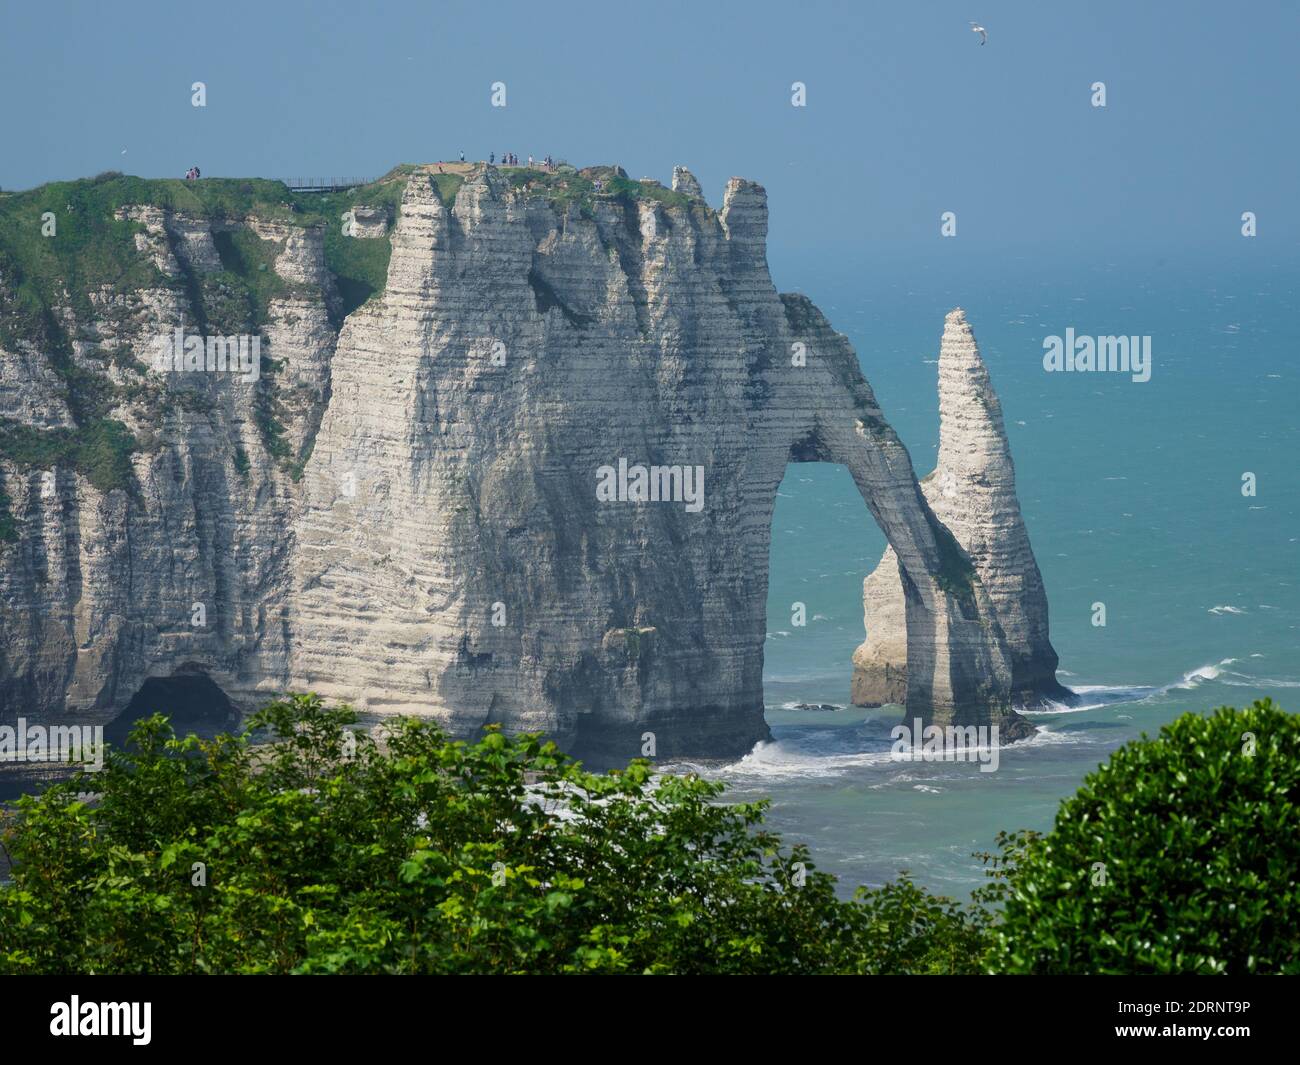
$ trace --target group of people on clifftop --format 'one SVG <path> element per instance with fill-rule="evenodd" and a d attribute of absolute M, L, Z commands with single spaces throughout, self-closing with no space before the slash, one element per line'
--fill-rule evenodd
<path fill-rule="evenodd" d="M 197 166 L 193 166 L 187 170 L 185 174 L 185 180 L 195 180 L 199 179 L 201 175 L 200 170 Z"/>
<path fill-rule="evenodd" d="M 527 167 L 532 168 L 538 164 L 541 169 L 549 171 L 555 166 L 552 157 L 548 154 L 537 164 L 531 154 L 527 158 Z M 520 166 L 518 154 L 506 152 L 501 155 L 501 166 Z M 489 156 L 489 165 L 496 165 L 496 155 L 493 151 Z M 462 152 L 462 162 L 464 157 Z"/>
<path fill-rule="evenodd" d="M 535 160 L 534 156 L 528 155 L 526 163 L 527 168 L 539 168 L 545 171 L 553 171 L 556 165 L 553 158 L 548 154 L 539 160 Z M 516 153 L 506 152 L 500 155 L 500 167 L 512 166 L 517 167 L 522 165 L 519 157 Z M 487 161 L 489 165 L 497 165 L 497 157 L 495 152 L 491 152 Z M 458 161 L 462 164 L 467 162 L 465 152 L 460 152 Z M 440 173 L 445 173 L 442 162 L 437 163 Z"/>

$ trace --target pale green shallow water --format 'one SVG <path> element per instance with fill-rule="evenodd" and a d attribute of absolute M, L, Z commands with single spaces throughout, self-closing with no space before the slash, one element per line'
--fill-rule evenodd
<path fill-rule="evenodd" d="M 1034 741 L 1002 751 L 999 770 L 981 774 L 973 764 L 901 764 L 888 760 L 888 729 L 901 718 L 900 710 L 817 712 L 782 710 L 794 702 L 847 703 L 851 651 L 863 638 L 859 585 L 885 544 L 843 467 L 799 464 L 787 470 L 773 523 L 764 695 L 775 740 L 738 763 L 707 772 L 731 784 L 733 798 L 771 797 L 770 823 L 789 839 L 807 841 L 819 866 L 840 875 L 845 886 L 882 882 L 906 868 L 929 887 L 963 895 L 983 879 L 973 851 L 992 849 L 998 829 L 1049 828 L 1060 799 L 1117 746 L 1180 715 L 1269 695 L 1289 710 L 1300 710 L 1300 433 L 1295 315 L 1297 271 L 1291 263 L 1260 267 L 1242 258 L 1199 271 L 1183 263 L 1078 268 L 1056 276 L 1010 262 L 997 280 L 957 268 L 902 270 L 892 277 L 844 262 L 787 271 L 853 342 L 886 415 L 904 439 L 921 476 L 931 470 L 938 431 L 935 359 L 945 310 L 964 305 L 1003 403 L 1026 521 L 1047 588 L 1063 683 L 1089 692 L 1081 710 L 1033 718 L 1045 731 Z M 1069 327 L 1080 333 L 1152 335 L 1154 370 L 1147 384 L 1110 374 L 1045 374 L 1041 338 Z M 810 623 L 800 630 L 790 624 L 792 602 L 805 602 Z M 1256 498 L 1240 495 L 1245 470 L 1259 478 Z M 1093 627 L 1091 604 L 1107 604 L 1107 627 Z"/>

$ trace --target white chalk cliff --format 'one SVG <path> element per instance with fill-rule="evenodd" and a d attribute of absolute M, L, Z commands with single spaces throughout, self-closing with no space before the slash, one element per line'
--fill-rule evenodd
<path fill-rule="evenodd" d="M 374 712 L 426 714 L 467 736 L 487 722 L 546 733 L 595 762 L 636 757 L 653 731 L 659 757 L 734 757 L 764 737 L 762 670 L 771 515 L 788 462 L 843 462 L 892 547 L 881 592 L 897 653 L 859 652 L 860 669 L 888 664 L 895 692 L 926 722 L 998 723 L 1011 738 L 1032 731 L 1011 701 L 1050 676 L 1045 599 L 1016 505 L 1000 415 L 964 321 L 951 315 L 945 336 L 942 469 L 954 472 L 963 499 L 984 501 L 963 516 L 917 482 L 908 454 L 882 415 L 850 345 L 805 297 L 776 293 L 765 260 L 768 203 L 760 185 L 732 178 L 719 211 L 707 206 L 690 171 L 674 170 L 674 189 L 566 203 L 480 166 L 446 204 L 426 172 L 411 174 L 391 227 L 386 287 L 340 322 L 320 230 L 266 219 L 208 219 L 145 205 L 133 210 L 139 255 L 156 265 L 160 280 L 124 295 L 90 294 L 96 312 L 75 324 L 75 360 L 112 383 L 112 412 L 141 442 L 130 457 L 131 487 L 100 491 L 80 469 L 57 469 L 52 492 L 38 465 L 2 458 L 0 476 L 17 534 L 0 545 L 0 716 L 86 721 L 112 718 L 150 676 L 206 675 L 244 711 L 285 690 L 312 690 Z M 273 268 L 285 283 L 262 322 L 264 379 L 152 373 L 145 364 L 152 339 L 198 317 L 191 295 L 222 263 L 213 240 L 242 225 L 275 250 Z M 40 432 L 69 422 L 43 348 L 35 342 L 0 351 L 0 417 Z M 597 470 L 620 463 L 704 468 L 703 508 L 693 512 L 680 502 L 598 501 Z M 278 458 L 256 426 L 274 389 Z M 358 212 L 359 236 L 376 241 L 388 218 L 381 210 Z"/>

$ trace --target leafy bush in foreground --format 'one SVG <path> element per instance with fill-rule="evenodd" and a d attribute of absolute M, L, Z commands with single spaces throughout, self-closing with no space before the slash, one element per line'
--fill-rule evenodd
<path fill-rule="evenodd" d="M 1051 833 L 1028 844 L 1013 874 L 994 964 L 1003 971 L 1042 973 L 1300 973 L 1300 719 L 1264 700 L 1243 711 L 1223 707 L 1210 716 L 1186 714 L 1162 728 L 1158 738 L 1127 744 L 1086 779 L 1077 794 L 1062 804 Z"/>
<path fill-rule="evenodd" d="M 536 737 L 511 738 L 491 729 L 476 745 L 453 742 L 425 722 L 395 724 L 381 751 L 367 735 L 345 731 L 352 714 L 323 708 L 315 696 L 297 696 L 264 709 L 254 720 L 275 742 L 253 747 L 248 736 L 176 739 L 162 717 L 140 723 L 127 750 L 110 752 L 104 772 L 24 799 L 3 838 L 13 864 L 13 884 L 0 890 L 0 971 L 41 973 L 342 972 L 659 972 L 664 973 L 977 972 L 991 936 L 987 912 L 931 896 L 905 879 L 845 902 L 834 895 L 832 876 L 816 871 L 802 846 L 787 852 L 761 824 L 765 803 L 725 805 L 715 801 L 723 786 L 693 777 L 655 777 L 645 762 L 606 776 L 587 773 Z M 87 786 L 98 794 L 86 803 L 75 798 Z"/>
<path fill-rule="evenodd" d="M 128 749 L 110 752 L 105 770 L 22 800 L 0 835 L 13 867 L 13 882 L 0 888 L 0 972 L 639 973 L 1300 972 L 1300 720 L 1265 702 L 1205 717 L 1191 714 L 1115 752 L 1061 808 L 1051 834 L 1002 834 L 990 884 L 967 907 L 928 893 L 905 878 L 842 901 L 802 846 L 786 851 L 762 823 L 766 803 L 722 805 L 722 785 L 687 776 L 654 777 L 646 762 L 606 776 L 587 773 L 536 737 L 511 738 L 491 729 L 476 745 L 450 741 L 427 722 L 401 721 L 377 747 L 346 710 L 327 710 L 315 696 L 297 696 L 264 709 L 251 723 L 273 742 L 255 747 L 246 735 L 177 739 L 161 716 L 139 723 Z"/>

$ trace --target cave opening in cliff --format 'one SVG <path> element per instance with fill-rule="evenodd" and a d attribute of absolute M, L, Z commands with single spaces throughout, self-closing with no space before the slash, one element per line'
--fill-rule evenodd
<path fill-rule="evenodd" d="M 192 732 L 207 738 L 229 729 L 237 723 L 239 714 L 225 693 L 205 672 L 181 672 L 168 677 L 155 677 L 147 679 L 121 713 L 105 729 L 105 740 L 116 745 L 124 743 L 133 725 L 140 719 L 159 713 L 169 717 L 176 734 L 181 735 Z"/>
<path fill-rule="evenodd" d="M 873 519 L 846 465 L 802 458 L 795 453 L 780 484 L 771 520 L 763 668 L 764 699 L 769 723 L 780 710 L 837 709 L 849 706 L 853 653 L 863 640 L 863 581 L 879 561 L 886 544 L 885 536 Z"/>

